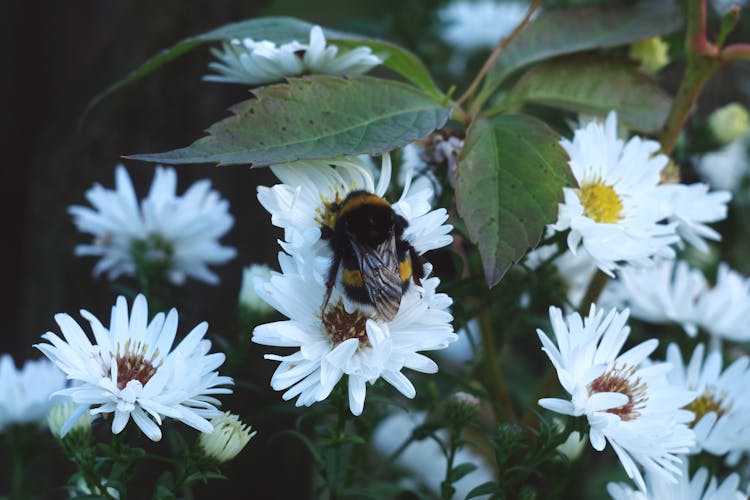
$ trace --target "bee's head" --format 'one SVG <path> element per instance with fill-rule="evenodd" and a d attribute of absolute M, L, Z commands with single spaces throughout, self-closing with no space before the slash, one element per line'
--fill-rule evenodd
<path fill-rule="evenodd" d="M 370 193 L 357 191 L 350 194 L 342 205 L 341 214 L 339 221 L 344 227 L 345 233 L 357 239 L 361 243 L 371 246 L 375 246 L 391 236 L 394 230 L 395 214 L 390 205 L 383 199 Z"/>

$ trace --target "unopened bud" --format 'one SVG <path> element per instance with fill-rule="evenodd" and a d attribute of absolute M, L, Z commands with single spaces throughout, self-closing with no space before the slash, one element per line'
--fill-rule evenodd
<path fill-rule="evenodd" d="M 256 278 L 266 279 L 270 279 L 272 271 L 267 265 L 261 264 L 252 264 L 243 270 L 243 274 L 242 283 L 239 296 L 239 303 L 241 307 L 246 309 L 250 314 L 257 315 L 266 315 L 271 313 L 275 310 L 261 298 L 256 291 L 254 283 Z"/>
<path fill-rule="evenodd" d="M 88 411 L 83 412 L 75 422 L 71 422 L 71 428 L 65 433 L 62 432 L 66 424 L 72 417 L 77 407 L 73 402 L 67 402 L 54 406 L 50 411 L 47 418 L 48 425 L 51 432 L 56 438 L 62 438 L 66 435 L 78 431 L 88 431 L 91 427 L 91 417 Z"/>
<path fill-rule="evenodd" d="M 712 112 L 708 119 L 710 129 L 717 140 L 724 144 L 730 143 L 744 136 L 750 129 L 750 116 L 745 108 L 740 103 L 730 103 Z"/>
<path fill-rule="evenodd" d="M 641 70 L 647 73 L 653 74 L 657 72 L 669 63 L 668 44 L 659 37 L 644 39 L 631 44 L 629 51 L 629 57 L 633 60 L 639 62 Z"/>
<path fill-rule="evenodd" d="M 219 462 L 226 462 L 232 460 L 247 444 L 256 433 L 255 431 L 251 432 L 251 427 L 243 423 L 238 416 L 227 412 L 219 416 L 213 418 L 211 422 L 214 427 L 213 431 L 209 433 L 202 433 L 199 438 L 199 444 L 206 456 L 214 459 Z"/>

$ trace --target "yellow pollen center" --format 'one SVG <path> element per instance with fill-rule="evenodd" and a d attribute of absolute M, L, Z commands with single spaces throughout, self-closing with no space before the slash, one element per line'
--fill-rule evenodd
<path fill-rule="evenodd" d="M 722 406 L 722 398 L 716 397 L 714 388 L 708 387 L 704 392 L 684 408 L 691 411 L 695 414 L 695 418 L 690 425 L 691 428 L 695 426 L 703 417 L 710 412 L 715 412 L 717 416 L 717 419 L 723 416 L 730 408 Z"/>
<path fill-rule="evenodd" d="M 646 385 L 639 377 L 635 377 L 636 367 L 629 367 L 625 366 L 621 367 L 614 366 L 589 384 L 589 394 L 605 392 L 615 392 L 623 394 L 627 396 L 628 400 L 624 405 L 606 410 L 608 412 L 616 415 L 625 421 L 634 420 L 640 416 L 639 410 L 643 409 L 647 400 Z"/>
<path fill-rule="evenodd" d="M 336 220 L 340 205 L 346 196 L 343 192 L 347 192 L 357 189 L 353 182 L 347 191 L 343 185 L 337 185 L 332 189 L 333 193 L 326 196 L 322 193 L 318 194 L 322 205 L 316 208 L 315 221 L 321 226 L 326 226 L 331 229 L 335 229 Z"/>
<path fill-rule="evenodd" d="M 579 190 L 579 198 L 584 209 L 584 213 L 590 218 L 597 222 L 604 223 L 614 223 L 620 219 L 623 206 L 619 197 L 612 187 L 598 182 L 583 184 Z"/>
<path fill-rule="evenodd" d="M 361 347 L 368 345 L 368 339 L 366 331 L 366 325 L 367 317 L 358 311 L 351 313 L 347 312 L 340 301 L 337 305 L 329 307 L 326 311 L 322 313 L 321 320 L 326 331 L 329 335 L 330 339 L 334 346 L 352 338 L 358 339 Z"/>

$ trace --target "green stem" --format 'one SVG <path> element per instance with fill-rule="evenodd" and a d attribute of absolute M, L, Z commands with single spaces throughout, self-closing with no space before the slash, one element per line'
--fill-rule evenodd
<path fill-rule="evenodd" d="M 481 82 L 490 70 L 495 61 L 505 48 L 527 24 L 536 10 L 541 5 L 541 0 L 534 0 L 523 20 L 518 24 L 510 34 L 506 37 L 495 47 L 470 85 L 470 86 L 456 102 L 455 106 L 458 107 L 475 93 Z M 478 109 L 475 102 L 471 109 Z M 479 107 L 482 107 L 480 102 Z"/>
<path fill-rule="evenodd" d="M 503 372 L 500 366 L 500 362 L 495 344 L 494 331 L 492 326 L 491 311 L 489 308 L 485 308 L 479 315 L 480 328 L 484 353 L 484 362 L 485 374 L 492 398 L 492 402 L 499 419 L 503 421 L 515 421 L 516 417 L 512 399 L 506 385 Z"/>
<path fill-rule="evenodd" d="M 586 315 L 591 307 L 599 298 L 606 285 L 609 281 L 610 277 L 598 269 L 597 271 L 590 281 L 583 298 L 578 308 L 579 313 L 582 315 Z"/>
<path fill-rule="evenodd" d="M 13 456 L 12 464 L 13 462 L 11 481 L 12 498 L 21 499 L 27 498 L 25 490 L 25 460 L 21 453 L 15 452 Z"/>

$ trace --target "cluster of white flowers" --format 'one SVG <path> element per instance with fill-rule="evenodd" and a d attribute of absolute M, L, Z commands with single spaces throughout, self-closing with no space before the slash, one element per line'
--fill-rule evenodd
<path fill-rule="evenodd" d="M 634 317 L 654 324 L 676 323 L 682 326 L 687 334 L 694 337 L 700 327 L 713 337 L 739 342 L 750 340 L 750 279 L 733 270 L 724 262 L 719 265 L 715 284 L 710 286 L 700 270 L 690 268 L 686 261 L 658 261 L 653 268 L 637 268 L 623 267 L 618 273 L 619 279 L 610 283 L 605 291 L 602 301 L 621 307 L 630 307 Z"/>
<path fill-rule="evenodd" d="M 72 206 L 68 209 L 78 230 L 93 235 L 94 240 L 91 244 L 79 245 L 75 248 L 76 255 L 101 257 L 93 269 L 96 275 L 106 272 L 110 280 L 122 275 L 133 276 L 138 272 L 138 259 L 142 258 L 151 263 L 161 263 L 165 266 L 168 279 L 175 284 L 182 284 L 187 276 L 211 284 L 218 284 L 218 277 L 208 268 L 208 264 L 222 264 L 235 256 L 235 248 L 221 246 L 217 240 L 231 229 L 235 220 L 228 211 L 229 205 L 211 186 L 209 179 L 193 183 L 182 196 L 177 196 L 177 177 L 173 168 L 157 167 L 148 196 L 139 203 L 132 183 L 124 166 L 117 165 L 114 191 L 95 184 L 85 195 L 93 207 Z"/>
<path fill-rule="evenodd" d="M 630 330 L 626 323 L 629 311 L 619 312 L 614 308 L 606 313 L 592 305 L 590 313 L 584 320 L 577 312 L 564 317 L 558 308 L 549 308 L 555 343 L 542 330 L 537 331 L 543 347 L 555 368 L 561 385 L 571 395 L 571 400 L 550 398 L 540 399 L 539 404 L 545 408 L 566 415 L 586 417 L 590 426 L 589 438 L 594 450 L 602 451 L 609 442 L 629 476 L 643 492 L 646 488 L 639 465 L 650 473 L 660 475 L 672 483 L 680 472 L 676 464 L 680 462 L 678 455 L 689 452 L 696 444 L 694 431 L 688 426 L 694 419 L 693 412 L 682 409 L 696 398 L 696 392 L 686 387 L 671 383 L 668 377 L 670 365 L 662 362 L 650 362 L 649 357 L 657 347 L 659 341 L 650 339 L 620 353 L 627 340 Z"/>
<path fill-rule="evenodd" d="M 526 14 L 529 8 L 529 3 L 521 1 L 471 0 L 456 0 L 438 10 L 438 17 L 441 24 L 439 31 L 439 35 L 444 41 L 458 50 L 466 52 L 493 48 L 519 24 Z"/>
<path fill-rule="evenodd" d="M 280 45 L 266 40 L 256 41 L 250 38 L 234 39 L 223 44 L 222 50 L 212 49 L 212 53 L 221 62 L 211 62 L 208 66 L 219 74 L 204 75 L 204 80 L 218 82 L 257 85 L 275 82 L 287 77 L 311 74 L 357 75 L 365 73 L 375 66 L 384 62 L 380 56 L 373 54 L 369 47 L 359 47 L 339 53 L 339 48 L 334 45 L 328 45 L 322 29 L 317 25 L 310 30 L 309 43 L 294 41 Z"/>
<path fill-rule="evenodd" d="M 112 311 L 110 324 L 108 329 L 90 312 L 82 310 L 81 315 L 89 321 L 96 342 L 92 343 L 77 322 L 67 314 L 57 314 L 55 318 L 65 340 L 50 331 L 42 336 L 48 342 L 35 345 L 76 384 L 53 393 L 74 402 L 78 406 L 59 432 L 63 436 L 74 426 L 83 413 L 89 411 L 91 415 L 112 414 L 112 432 L 116 434 L 122 431 L 131 417 L 147 437 L 158 441 L 162 435 L 160 425 L 165 417 L 174 418 L 203 432 L 212 432 L 213 426 L 207 419 L 222 414 L 216 407 L 221 403 L 213 395 L 231 393 L 232 378 L 218 375 L 216 369 L 224 362 L 225 356 L 220 353 L 208 354 L 212 343 L 204 337 L 209 326 L 204 322 L 196 326 L 172 349 L 177 332 L 178 314 L 174 308 L 168 314 L 158 313 L 149 322 L 146 299 L 140 294 L 134 301 L 130 315 L 125 297 L 119 297 Z"/>
<path fill-rule="evenodd" d="M 0 433 L 10 425 L 29 423 L 44 424 L 52 407 L 59 401 L 51 398 L 52 394 L 66 386 L 65 375 L 56 367 L 46 359 L 27 361 L 20 370 L 17 369 L 11 355 L 5 354 L 0 357 Z"/>
<path fill-rule="evenodd" d="M 617 115 L 612 111 L 604 122 L 591 122 L 576 131 L 572 141 L 562 140 L 561 144 L 570 157 L 569 165 L 578 183 L 578 188 L 564 188 L 565 203 L 560 204 L 557 222 L 550 227 L 557 231 L 569 231 L 567 239 L 571 252 L 585 251 L 602 271 L 610 275 L 623 263 L 638 265 L 650 265 L 654 257 L 673 258 L 675 254 L 672 245 L 685 241 L 705 251 L 706 245 L 703 239 L 720 240 L 720 235 L 706 225 L 724 219 L 731 194 L 727 192 L 708 193 L 707 187 L 701 184 L 685 185 L 660 184 L 660 173 L 667 166 L 668 158 L 659 153 L 659 143 L 635 136 L 626 142 L 617 137 Z"/>
<path fill-rule="evenodd" d="M 385 155 L 377 184 L 368 163 L 358 158 L 311 161 L 272 166 L 272 170 L 282 183 L 269 188 L 258 187 L 258 200 L 270 212 L 272 223 L 284 229 L 283 251 L 279 255 L 280 273 L 276 273 L 268 280 L 256 278 L 256 290 L 263 299 L 289 319 L 256 327 L 253 333 L 253 341 L 263 345 L 295 348 L 294 352 L 287 355 L 270 354 L 265 357 L 281 362 L 271 381 L 273 389 L 286 391 L 282 397 L 286 400 L 297 398 L 296 405 L 310 405 L 327 397 L 345 374 L 348 379 L 349 407 L 358 416 L 363 410 L 367 384 L 382 378 L 407 397 L 415 397 L 415 387 L 401 371 L 405 368 L 426 373 L 436 373 L 438 364 L 419 352 L 446 348 L 456 338 L 451 325 L 452 317 L 448 311 L 452 299 L 436 290 L 440 279 L 429 276 L 432 267 L 425 265 L 421 284 L 410 283 L 393 318 L 387 319 L 351 299 L 341 284 L 342 271 L 335 275 L 335 283 L 324 308 L 327 289 L 327 278 L 335 256 L 331 245 L 322 236 L 323 229 L 333 230 L 337 214 L 333 208 L 342 203 L 350 192 L 360 189 L 373 194 L 407 222 L 402 238 L 419 254 L 449 244 L 451 226 L 444 224 L 448 213 L 443 209 L 431 210 L 432 186 L 426 178 L 406 179 L 403 195 L 392 205 L 383 199 L 390 182 L 390 158 Z"/>

